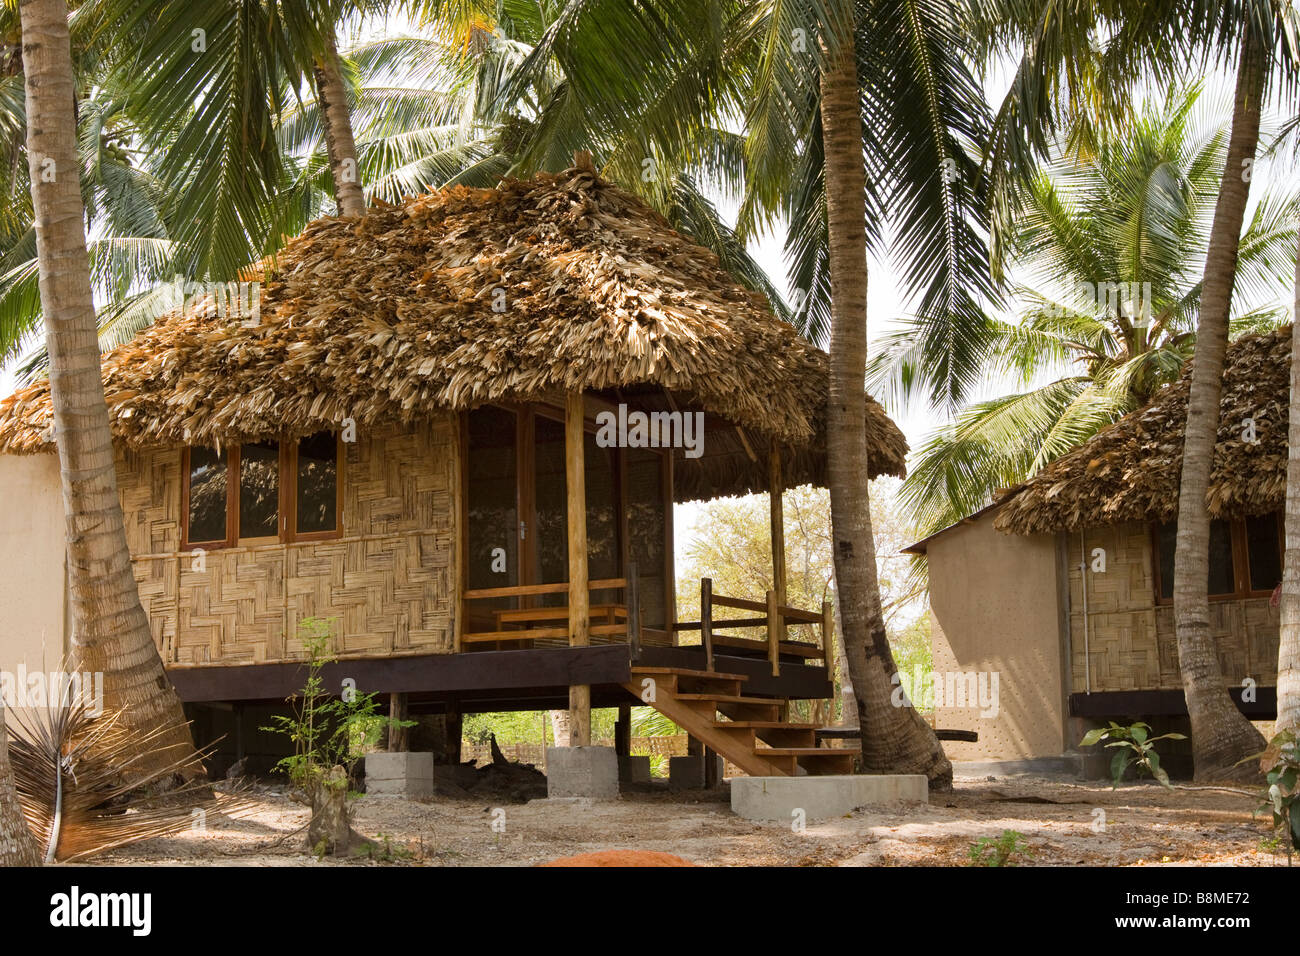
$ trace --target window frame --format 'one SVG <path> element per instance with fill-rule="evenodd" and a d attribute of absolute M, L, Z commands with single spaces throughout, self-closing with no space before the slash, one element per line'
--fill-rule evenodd
<path fill-rule="evenodd" d="M 298 475 L 298 458 L 299 442 L 310 435 L 297 436 L 281 443 L 281 538 L 289 543 L 336 540 L 342 536 L 344 505 L 344 481 L 346 458 L 341 432 L 334 432 L 336 473 L 335 529 L 310 533 L 297 531 Z"/>
<path fill-rule="evenodd" d="M 1250 583 L 1249 553 L 1245 518 L 1235 517 L 1226 519 L 1229 526 L 1233 567 L 1233 591 L 1208 595 L 1209 601 L 1228 601 L 1270 597 L 1275 589 L 1263 590 L 1251 590 Z M 1149 524 L 1149 539 L 1151 547 L 1154 598 L 1157 606 L 1173 606 L 1173 597 L 1163 597 L 1163 577 L 1161 567 L 1159 534 L 1161 523 L 1153 522 Z M 1284 523 L 1282 512 L 1273 512 L 1275 523 L 1280 566 L 1284 555 Z"/>
<path fill-rule="evenodd" d="M 299 441 L 306 436 L 276 437 L 279 453 L 278 470 L 278 532 L 275 536 L 239 537 L 240 443 L 226 445 L 224 452 L 227 469 L 226 538 L 212 541 L 195 541 L 190 538 L 190 499 L 191 453 L 193 446 L 183 446 L 181 459 L 182 479 L 181 548 L 186 551 L 197 549 L 210 550 L 334 540 L 343 537 L 346 461 L 344 443 L 340 432 L 335 431 L 336 457 L 336 528 L 329 531 L 298 533 L 297 528 L 297 470 Z"/>

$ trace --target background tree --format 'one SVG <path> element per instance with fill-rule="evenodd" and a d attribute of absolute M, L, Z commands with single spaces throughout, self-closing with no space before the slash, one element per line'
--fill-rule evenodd
<path fill-rule="evenodd" d="M 700 506 L 677 581 L 677 610 L 681 620 L 699 620 L 701 577 L 713 578 L 714 592 L 761 602 L 772 585 L 772 561 L 769 506 L 765 495 L 711 501 Z M 912 573 L 911 560 L 900 551 L 917 537 L 897 502 L 898 479 L 880 478 L 871 483 L 873 529 L 877 546 L 883 617 L 896 659 L 904 670 L 920 667 L 928 670 L 929 648 L 923 625 L 927 622 L 924 578 Z M 787 563 L 787 594 L 792 607 L 819 608 L 824 601 L 836 602 L 829 496 L 827 490 L 805 485 L 783 493 Z M 843 638 L 837 622 L 829 664 L 841 703 L 839 712 L 821 713 L 805 707 L 808 716 L 823 720 L 842 719 L 856 725 L 856 706 L 843 657 Z"/>
<path fill-rule="evenodd" d="M 1174 587 L 1175 625 L 1184 693 L 1191 721 L 1196 774 L 1203 779 L 1228 774 L 1240 758 L 1261 748 L 1259 735 L 1235 707 L 1226 688 L 1209 631 L 1208 572 L 1209 521 L 1205 496 L 1217 428 L 1220 389 L 1240 237 L 1248 199 L 1248 179 L 1258 143 L 1260 108 L 1267 87 L 1294 93 L 1298 10 L 1289 0 L 1250 0 L 1229 4 L 1176 0 L 1082 4 L 1063 16 L 1056 2 L 972 4 L 965 22 L 975 47 L 985 61 L 1012 42 L 1024 48 L 1008 93 L 999 107 L 985 153 L 994 273 L 1001 274 L 1002 249 L 1037 161 L 1047 155 L 1051 135 L 1067 115 L 1086 118 L 1079 141 L 1083 143 L 1123 112 L 1119 109 L 1137 81 L 1162 81 L 1219 66 L 1234 68 L 1236 84 L 1227 153 L 1210 234 L 1200 298 L 1193 377 L 1185 435 Z M 993 340 L 987 328 L 972 332 L 965 368 L 920 371 L 931 379 L 934 395 L 960 396 L 975 380 L 970 373 Z"/>
<path fill-rule="evenodd" d="M 50 362 L 51 394 L 66 517 L 73 659 L 77 669 L 104 673 L 105 707 L 121 711 L 126 726 L 147 731 L 166 722 L 174 727 L 140 766 L 174 762 L 177 748 L 193 749 L 178 696 L 168 681 L 137 593 L 117 490 L 115 466 L 102 381 L 84 229 L 84 209 L 80 190 L 68 9 L 63 0 L 25 0 L 21 5 L 29 173 L 39 264 L 39 283 Z"/>
<path fill-rule="evenodd" d="M 1227 690 L 1211 632 L 1208 587 L 1209 514 L 1206 496 L 1218 429 L 1223 366 L 1239 255 L 1239 241 L 1249 193 L 1250 174 L 1258 147 L 1261 109 L 1266 87 L 1285 71 L 1293 77 L 1297 11 L 1282 0 L 1257 0 L 1240 4 L 1214 5 L 1188 23 L 1188 36 L 1203 41 L 1222 57 L 1237 57 L 1231 133 L 1205 264 L 1187 411 L 1177 525 L 1173 594 L 1175 627 L 1181 676 L 1190 720 L 1196 777 L 1201 780 L 1255 773 L 1254 768 L 1237 763 L 1263 748 L 1263 739 L 1236 706 Z"/>
<path fill-rule="evenodd" d="M 1098 429 L 1147 402 L 1158 388 L 1178 378 L 1192 348 L 1209 224 L 1224 160 L 1227 124 L 1205 127 L 1199 87 L 1133 111 L 1128 119 L 1100 131 L 1086 152 L 1071 147 L 1073 129 L 1060 140 L 1054 160 L 1031 181 L 1008 243 L 1023 282 L 1012 287 L 1019 314 L 1009 320 L 990 315 L 991 348 L 980 366 L 985 381 L 1015 383 L 1019 390 L 971 404 L 923 445 L 904 486 L 904 498 L 925 535 L 947 526 L 989 504 L 996 489 L 1012 486 L 1095 434 Z M 1258 204 L 1242 235 L 1240 267 L 1243 289 L 1232 323 L 1234 334 L 1273 328 L 1288 321 L 1279 294 L 1291 288 L 1290 258 L 1296 239 L 1295 216 L 1300 205 L 1294 195 L 1267 197 Z M 914 400 L 915 368 L 926 360 L 920 337 L 906 320 L 873 358 L 869 377 L 874 389 L 904 403 Z"/>
<path fill-rule="evenodd" d="M 1287 482 L 1285 513 L 1285 549 L 1280 605 L 1279 638 L 1279 653 L 1277 675 L 1277 716 L 1276 731 L 1300 731 L 1300 338 L 1292 327 Z M 1300 251 L 1298 249 L 1295 268 L 1293 317 L 1300 317 Z"/>

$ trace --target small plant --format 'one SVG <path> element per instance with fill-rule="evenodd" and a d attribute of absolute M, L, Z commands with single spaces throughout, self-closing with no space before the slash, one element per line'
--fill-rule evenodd
<path fill-rule="evenodd" d="M 1258 756 L 1260 769 L 1266 776 L 1267 789 L 1264 802 L 1257 812 L 1267 810 L 1271 811 L 1275 836 L 1271 842 L 1275 851 L 1280 842 L 1286 848 L 1288 866 L 1292 865 L 1293 850 L 1300 850 L 1300 745 L 1300 741 L 1294 731 L 1286 730 L 1275 735 L 1264 752 Z"/>
<path fill-rule="evenodd" d="M 327 853 L 346 853 L 350 837 L 350 814 L 346 803 L 357 762 L 390 726 L 409 727 L 415 722 L 395 720 L 377 713 L 378 706 L 373 694 L 348 691 L 337 697 L 326 690 L 320 671 L 335 658 L 330 648 L 332 621 L 306 617 L 297 627 L 307 658 L 307 679 L 301 691 L 288 699 L 292 714 L 273 716 L 273 724 L 261 729 L 289 737 L 295 752 L 277 763 L 275 769 L 286 774 L 313 810 L 307 838 L 308 849 L 318 857 Z"/>
<path fill-rule="evenodd" d="M 1012 830 L 1005 830 L 996 838 L 989 837 L 982 838 L 974 843 L 968 851 L 968 857 L 972 866 L 1002 867 L 1017 865 L 1014 861 L 1017 856 L 1031 861 L 1033 855 L 1019 832 Z"/>
<path fill-rule="evenodd" d="M 415 855 L 408 847 L 402 844 L 393 842 L 391 835 L 380 832 L 378 836 L 378 842 L 368 842 L 361 847 L 359 854 L 377 862 L 409 861 L 413 859 Z"/>
<path fill-rule="evenodd" d="M 1130 763 L 1149 774 L 1164 787 L 1173 789 L 1167 773 L 1161 766 L 1154 744 L 1161 740 L 1186 740 L 1185 734 L 1169 733 L 1154 737 L 1150 736 L 1151 726 L 1140 721 L 1126 727 L 1112 721 L 1107 728 L 1098 728 L 1088 731 L 1081 741 L 1081 746 L 1093 746 L 1103 740 L 1111 740 L 1104 746 L 1117 749 L 1111 762 L 1112 787 L 1117 789 Z"/>

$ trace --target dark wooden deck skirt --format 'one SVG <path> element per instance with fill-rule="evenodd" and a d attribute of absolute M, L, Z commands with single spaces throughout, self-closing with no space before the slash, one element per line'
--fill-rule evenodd
<path fill-rule="evenodd" d="M 1069 698 L 1070 716 L 1121 720 L 1126 717 L 1187 715 L 1187 710 L 1183 692 L 1179 690 L 1136 690 L 1086 693 L 1072 693 Z M 1276 718 L 1276 687 L 1257 687 L 1255 702 L 1242 702 L 1240 688 L 1232 688 L 1231 697 L 1243 714 L 1253 720 L 1271 720 Z"/>
<path fill-rule="evenodd" d="M 586 647 L 513 650 L 346 660 L 327 664 L 321 671 L 326 688 L 336 693 L 350 677 L 360 692 L 409 694 L 412 711 L 439 710 L 449 701 L 456 701 L 463 712 L 567 708 L 569 685 L 585 684 L 592 687 L 593 706 L 612 706 L 629 701 L 621 685 L 630 679 L 632 662 L 628 646 L 616 644 Z M 307 670 L 300 662 L 170 668 L 167 674 L 185 703 L 283 701 L 302 687 Z M 834 691 L 824 668 L 783 662 L 781 676 L 773 679 L 766 659 L 715 655 L 715 670 L 748 675 L 745 694 L 797 698 L 829 698 Z M 644 647 L 639 661 L 642 665 L 703 668 L 703 653 L 698 647 Z"/>

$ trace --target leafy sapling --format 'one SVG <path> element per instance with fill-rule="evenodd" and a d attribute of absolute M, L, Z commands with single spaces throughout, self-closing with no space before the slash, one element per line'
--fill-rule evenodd
<path fill-rule="evenodd" d="M 306 656 L 307 678 L 301 691 L 288 699 L 291 714 L 273 716 L 273 724 L 261 729 L 288 737 L 295 751 L 278 762 L 275 769 L 286 774 L 312 810 L 306 846 L 316 855 L 346 853 L 351 840 L 351 814 L 347 801 L 357 762 L 390 727 L 413 727 L 415 722 L 397 720 L 379 714 L 374 695 L 346 687 L 336 696 L 325 687 L 321 669 L 336 659 L 331 649 L 332 621 L 308 617 L 299 623 L 298 632 Z"/>
<path fill-rule="evenodd" d="M 1173 789 L 1167 773 L 1161 766 L 1154 744 L 1161 740 L 1186 740 L 1185 734 L 1169 733 L 1152 737 L 1150 725 L 1140 721 L 1126 727 L 1112 721 L 1107 728 L 1097 728 L 1089 731 L 1081 741 L 1080 746 L 1093 746 L 1104 740 L 1111 740 L 1104 746 L 1117 749 L 1111 761 L 1112 786 L 1117 789 L 1130 763 L 1149 774 L 1164 787 Z"/>

